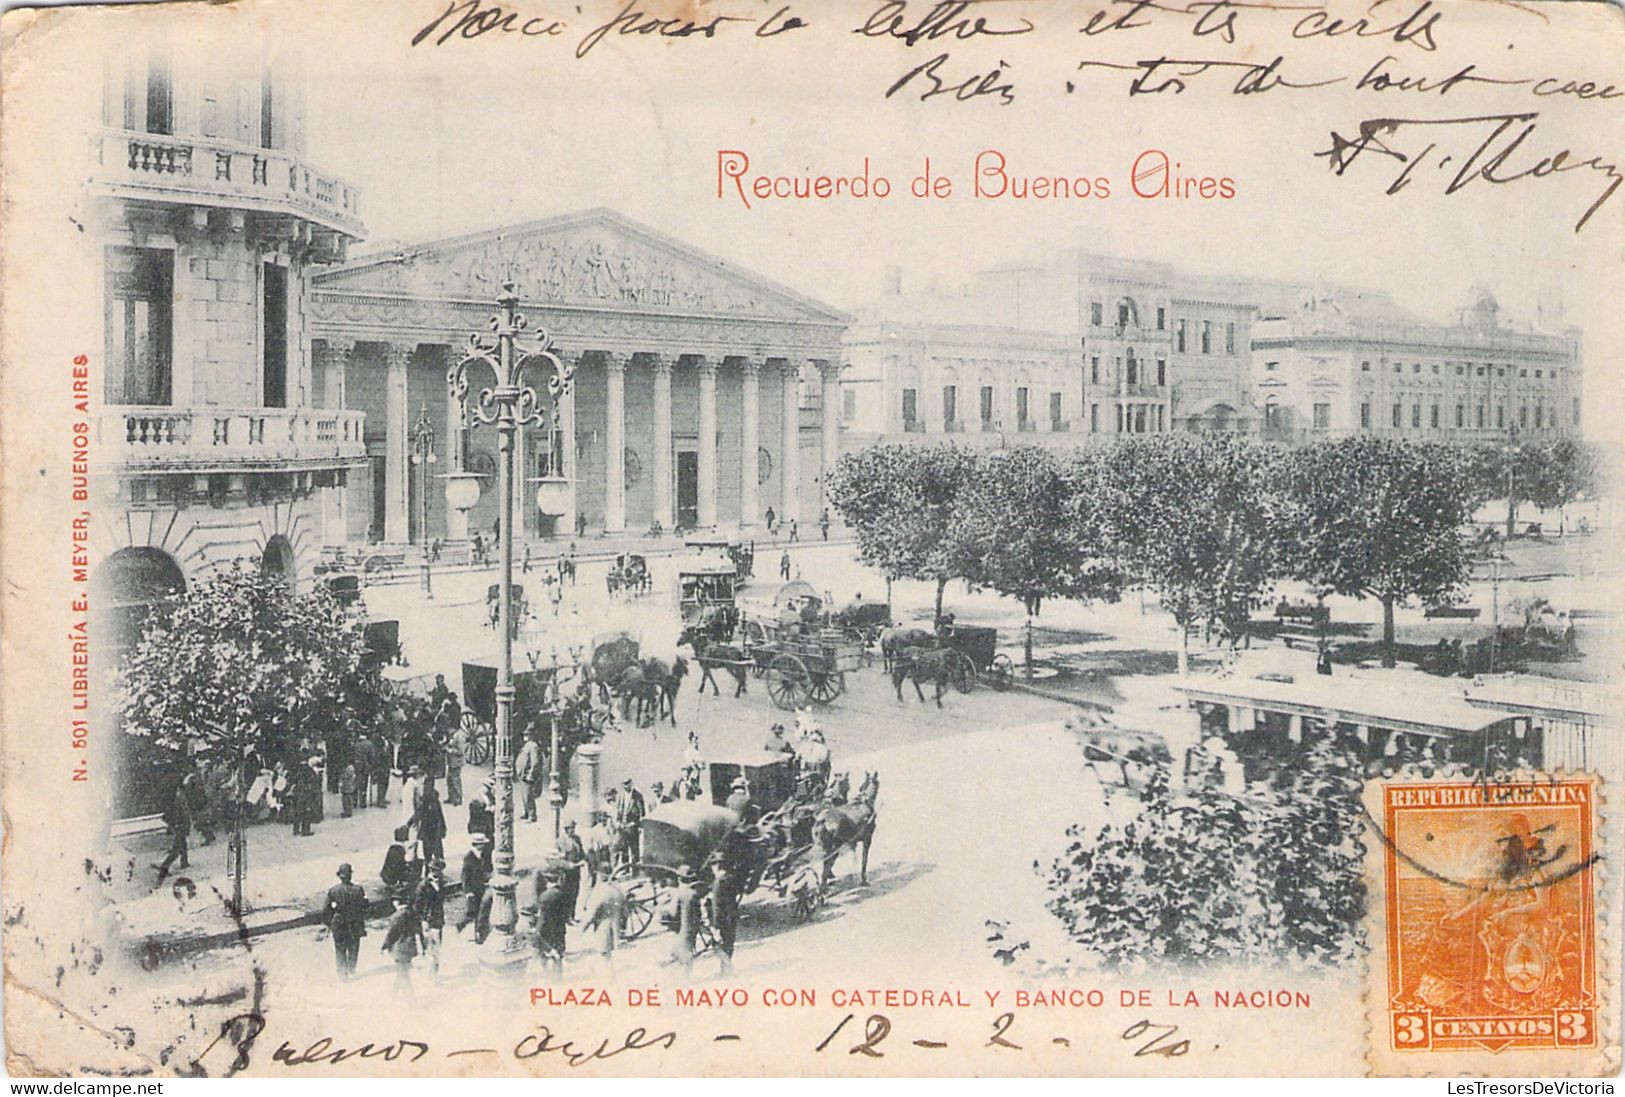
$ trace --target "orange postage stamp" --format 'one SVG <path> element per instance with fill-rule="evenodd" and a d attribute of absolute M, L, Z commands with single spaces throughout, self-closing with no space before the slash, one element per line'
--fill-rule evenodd
<path fill-rule="evenodd" d="M 1490 783 L 1394 782 L 1380 785 L 1380 895 L 1372 895 L 1372 911 L 1382 913 L 1381 964 L 1373 964 L 1373 981 L 1382 980 L 1383 1019 L 1373 1016 L 1372 1043 L 1389 1062 L 1425 1053 L 1586 1052 L 1606 1042 L 1599 1034 L 1599 962 L 1597 952 L 1597 783 L 1588 777 L 1539 777 Z M 1411 1063 L 1420 1072 L 1439 1068 L 1424 1060 Z"/>

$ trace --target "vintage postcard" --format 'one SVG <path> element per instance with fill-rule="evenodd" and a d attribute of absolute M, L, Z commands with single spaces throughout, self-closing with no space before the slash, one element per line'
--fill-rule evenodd
<path fill-rule="evenodd" d="M 1621 1068 L 1621 367 L 1625 330 L 1625 12 L 1610 3 L 1483 0 L 241 0 L 13 10 L 0 19 L 0 567 L 3 571 L 5 1048 L 12 1074 L 133 1077 L 930 1076 L 1614 1076 Z"/>

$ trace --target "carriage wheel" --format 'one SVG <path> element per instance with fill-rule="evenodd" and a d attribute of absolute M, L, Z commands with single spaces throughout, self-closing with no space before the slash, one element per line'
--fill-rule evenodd
<path fill-rule="evenodd" d="M 990 664 L 989 671 L 993 688 L 1000 692 L 1008 690 L 1011 686 L 1013 678 L 1013 664 L 1009 657 L 1003 654 L 996 654 Z"/>
<path fill-rule="evenodd" d="M 786 653 L 776 656 L 767 669 L 767 686 L 770 697 L 775 706 L 785 711 L 794 711 L 805 705 L 811 696 L 810 675 L 804 663 L 798 657 Z"/>
<path fill-rule="evenodd" d="M 659 886 L 654 880 L 637 874 L 637 866 L 625 865 L 613 874 L 612 879 L 621 883 L 626 900 L 622 938 L 629 941 L 637 939 L 654 924 L 659 903 Z"/>
<path fill-rule="evenodd" d="M 480 720 L 478 716 L 470 712 L 464 712 L 460 722 L 460 727 L 465 743 L 465 757 L 469 764 L 482 766 L 489 762 L 491 755 L 491 728 Z"/>
<path fill-rule="evenodd" d="M 837 699 L 845 690 L 844 672 L 836 672 L 828 674 L 814 674 L 810 682 L 810 692 L 813 699 L 823 704 L 827 704 Z"/>
<path fill-rule="evenodd" d="M 976 683 L 977 673 L 974 663 L 968 656 L 961 652 L 954 652 L 950 659 L 950 672 L 953 685 L 962 693 L 968 693 L 973 689 Z"/>

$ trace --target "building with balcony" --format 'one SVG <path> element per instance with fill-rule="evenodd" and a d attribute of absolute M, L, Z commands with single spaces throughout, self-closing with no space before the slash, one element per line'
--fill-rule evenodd
<path fill-rule="evenodd" d="M 104 258 L 104 357 L 99 364 L 93 428 L 94 586 L 109 627 L 101 634 L 115 648 L 125 642 L 147 603 L 222 564 L 246 558 L 296 585 L 308 584 L 319 547 L 343 527 L 344 494 L 350 474 L 365 461 L 363 412 L 320 407 L 310 365 L 306 309 L 308 276 L 319 265 L 341 260 L 362 231 L 357 190 L 305 159 L 302 86 L 291 64 L 228 41 L 189 42 L 183 47 L 132 48 L 107 65 L 100 123 L 88 136 L 87 229 L 95 234 Z"/>
<path fill-rule="evenodd" d="M 1006 265 L 983 270 L 962 288 L 905 293 L 895 273 L 885 294 L 859 313 L 845 340 L 850 365 L 842 379 L 842 424 L 850 445 L 952 434 L 1003 445 L 1013 439 L 1066 446 L 1104 437 L 1175 430 L 1249 430 L 1257 424 L 1248 385 L 1249 341 L 1256 308 L 1241 287 L 1180 272 L 1168 265 L 1110 258 L 1070 248 L 1038 263 Z"/>
<path fill-rule="evenodd" d="M 1581 407 L 1580 334 L 1574 330 L 1548 333 L 1508 324 L 1490 293 L 1477 290 L 1451 323 L 1431 322 L 1398 306 L 1384 293 L 1320 287 L 1303 289 L 1290 307 L 1272 312 L 1256 326 L 1252 349 L 1252 383 L 1267 435 L 1281 440 L 1300 441 L 1357 434 L 1468 442 L 1509 436 L 1555 436 L 1579 431 Z"/>

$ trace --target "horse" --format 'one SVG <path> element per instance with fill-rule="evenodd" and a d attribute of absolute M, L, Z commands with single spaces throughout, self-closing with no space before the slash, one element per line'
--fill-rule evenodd
<path fill-rule="evenodd" d="M 636 720 L 639 726 L 647 726 L 650 721 L 648 715 L 651 709 L 658 712 L 660 704 L 660 685 L 649 677 L 644 665 L 635 664 L 622 670 L 613 687 L 613 696 L 620 701 L 622 718 L 634 718 L 632 706 L 636 705 Z"/>
<path fill-rule="evenodd" d="M 866 771 L 858 791 L 849 804 L 829 807 L 815 820 L 813 837 L 822 863 L 821 884 L 826 884 L 832 879 L 834 862 L 842 849 L 849 845 L 861 843 L 860 884 L 867 884 L 867 863 L 877 821 L 876 801 L 878 796 L 879 782 L 878 772 Z"/>
<path fill-rule="evenodd" d="M 903 701 L 902 685 L 905 680 L 911 680 L 922 703 L 925 699 L 920 683 L 923 678 L 935 682 L 935 704 L 940 710 L 942 696 L 953 679 L 953 662 L 950 657 L 954 654 L 951 650 L 905 647 L 892 655 L 890 672 L 899 703 Z"/>
<path fill-rule="evenodd" d="M 842 806 L 847 803 L 850 792 L 850 773 L 843 771 L 832 776 L 826 783 L 824 789 L 824 800 L 829 807 Z"/>
<path fill-rule="evenodd" d="M 692 629 L 685 632 L 685 640 L 694 652 L 702 674 L 698 688 L 701 694 L 707 682 L 711 685 L 714 695 L 720 696 L 720 690 L 713 674 L 714 670 L 721 669 L 730 674 L 736 682 L 735 699 L 747 692 L 746 658 L 742 649 L 736 646 L 717 642 L 707 637 L 704 632 Z"/>
<path fill-rule="evenodd" d="M 879 641 L 883 659 L 883 667 L 888 673 L 893 670 L 896 658 L 908 647 L 930 648 L 936 645 L 936 635 L 928 630 L 910 627 L 894 626 L 881 630 Z"/>
<path fill-rule="evenodd" d="M 656 721 L 663 715 L 669 715 L 672 726 L 676 727 L 675 716 L 676 697 L 682 681 L 688 673 L 689 665 L 685 657 L 677 655 L 669 668 L 663 659 L 653 658 L 647 659 L 643 665 L 645 677 L 655 695 L 656 707 L 654 717 Z"/>

